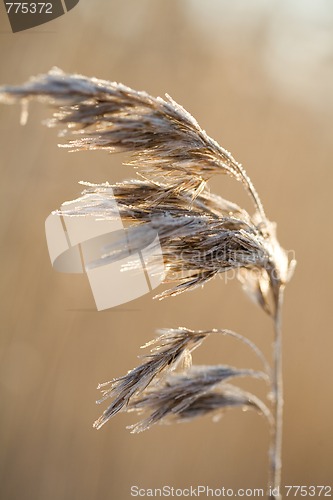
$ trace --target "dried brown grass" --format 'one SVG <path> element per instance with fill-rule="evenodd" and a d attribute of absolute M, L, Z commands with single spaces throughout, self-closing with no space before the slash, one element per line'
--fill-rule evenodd
<path fill-rule="evenodd" d="M 167 95 L 165 100 L 131 89 L 123 85 L 77 75 L 67 75 L 56 69 L 17 87 L 0 88 L 0 101 L 8 103 L 20 101 L 25 105 L 34 98 L 57 108 L 48 125 L 61 127 L 61 135 L 71 138 L 64 146 L 72 150 L 103 149 L 111 152 L 124 151 L 131 153 L 130 165 L 136 168 L 141 179 L 115 184 L 87 185 L 80 199 L 80 208 L 71 212 L 62 211 L 63 215 L 87 215 L 93 213 L 103 218 L 114 218 L 110 201 L 115 198 L 122 218 L 130 225 L 131 245 L 141 249 L 156 231 L 162 248 L 166 272 L 165 281 L 172 287 L 158 296 L 162 298 L 190 290 L 205 283 L 220 273 L 236 271 L 245 289 L 273 319 L 275 333 L 273 350 L 274 360 L 272 368 L 268 368 L 259 348 L 246 341 L 263 360 L 265 369 L 261 372 L 228 366 L 190 367 L 191 352 L 212 332 L 192 331 L 182 328 L 164 331 L 143 363 L 123 376 L 102 385 L 102 401 L 111 398 L 112 402 L 94 425 L 98 429 L 121 410 L 144 412 L 143 420 L 132 427 L 132 431 L 142 431 L 154 424 L 171 420 L 182 421 L 237 406 L 254 408 L 267 418 L 271 429 L 270 474 L 269 485 L 278 488 L 281 475 L 282 411 L 283 402 L 281 362 L 281 308 L 284 288 L 290 277 L 294 265 L 277 241 L 274 224 L 267 219 L 260 199 L 244 168 L 224 149 L 206 134 L 191 115 Z M 241 182 L 253 201 L 254 209 L 253 216 L 237 205 L 209 192 L 207 182 L 214 174 L 226 174 Z M 269 382 L 272 401 L 266 403 L 228 382 L 232 378 L 241 376 L 260 377 Z M 107 262 L 122 256 L 123 244 L 121 240 L 105 251 L 102 261 Z"/>

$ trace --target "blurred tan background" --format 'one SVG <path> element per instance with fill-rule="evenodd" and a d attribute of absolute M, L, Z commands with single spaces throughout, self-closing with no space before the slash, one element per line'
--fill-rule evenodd
<path fill-rule="evenodd" d="M 298 262 L 295 277 L 287 289 L 284 313 L 284 348 L 285 410 L 283 448 L 283 483 L 287 485 L 332 485 L 333 436 L 332 357 L 332 214 L 333 100 L 333 5 L 327 1 L 198 0 L 160 1 L 149 0 L 95 1 L 82 0 L 74 10 L 49 24 L 12 35 L 2 3 L 0 7 L 0 83 L 19 83 L 56 65 L 64 70 L 119 81 L 157 96 L 168 93 L 196 117 L 203 128 L 243 163 L 256 186 L 270 218 L 278 222 L 278 236 L 283 247 L 295 250 Z M 266 485 L 268 433 L 264 420 L 254 413 L 229 410 L 217 424 L 208 418 L 182 425 L 156 426 L 144 434 L 131 435 L 125 426 L 135 421 L 135 415 L 120 415 L 98 432 L 91 425 L 106 406 L 95 406 L 97 383 L 122 375 L 138 363 L 139 346 L 152 338 L 157 327 L 230 328 L 249 336 L 269 355 L 272 338 L 270 320 L 243 295 L 240 284 L 216 279 L 203 289 L 158 303 L 149 295 L 114 309 L 97 313 L 86 277 L 55 273 L 50 265 L 44 234 L 44 220 L 52 210 L 80 193 L 79 180 L 114 182 L 135 175 L 130 168 L 121 166 L 122 157 L 100 152 L 70 154 L 57 147 L 56 131 L 40 124 L 51 113 L 40 105 L 32 104 L 27 126 L 19 126 L 19 106 L 0 106 L 1 206 L 0 464 L 0 497 L 5 500 L 71 500 L 130 499 L 130 485 L 145 487 L 207 485 L 211 487 L 246 488 L 262 487 Z M 233 340 L 211 338 L 194 356 L 195 363 L 223 363 L 259 367 L 253 356 Z M 212 182 L 213 191 L 252 208 L 239 186 L 222 176 Z M 259 382 L 252 388 L 264 396 L 265 390 Z"/>

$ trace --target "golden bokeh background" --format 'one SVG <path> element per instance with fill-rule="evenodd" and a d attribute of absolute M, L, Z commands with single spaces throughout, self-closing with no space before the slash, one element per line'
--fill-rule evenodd
<path fill-rule="evenodd" d="M 114 80 L 155 95 L 169 94 L 195 116 L 202 127 L 245 166 L 261 197 L 269 217 L 278 222 L 278 236 L 283 247 L 295 250 L 298 262 L 295 276 L 287 289 L 284 311 L 284 362 L 285 404 L 283 450 L 283 485 L 332 485 L 333 440 L 332 353 L 332 221 L 333 93 L 333 8 L 330 2 L 218 0 L 152 0 L 96 1 L 81 0 L 76 8 L 50 24 L 12 35 L 3 4 L 0 8 L 0 83 L 17 84 L 56 65 L 65 71 Z M 104 312 L 97 312 L 85 276 L 57 274 L 50 265 L 44 234 L 44 220 L 64 201 L 76 198 L 80 191 L 79 180 L 115 182 L 135 175 L 131 168 L 122 166 L 123 157 L 102 152 L 69 153 L 57 147 L 56 131 L 40 125 L 51 113 L 41 105 L 31 104 L 28 125 L 19 126 L 20 106 L 0 106 L 1 208 L 0 463 L 0 496 L 5 500 L 128 500 L 132 484 L 148 489 L 165 485 L 183 488 L 200 484 L 218 488 L 265 488 L 267 473 L 268 430 L 264 420 L 253 412 L 229 410 L 217 424 L 208 417 L 191 423 L 154 427 L 148 432 L 133 436 L 125 427 L 135 421 L 135 415 L 120 414 L 98 432 L 91 425 L 105 407 L 95 405 L 98 383 L 123 374 L 138 363 L 139 346 L 151 339 L 157 327 L 229 328 L 249 336 L 269 355 L 273 335 L 269 318 L 246 298 L 237 282 L 214 279 L 202 289 L 160 302 L 152 299 L 153 294 Z M 242 346 L 226 338 L 209 339 L 194 355 L 195 363 L 224 363 L 257 368 L 257 360 Z M 212 190 L 251 209 L 250 202 L 237 183 L 222 176 L 211 183 Z M 261 382 L 251 388 L 265 395 Z"/>

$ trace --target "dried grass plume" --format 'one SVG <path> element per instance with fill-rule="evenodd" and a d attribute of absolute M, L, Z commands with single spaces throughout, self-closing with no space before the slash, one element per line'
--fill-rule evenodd
<path fill-rule="evenodd" d="M 277 241 L 275 224 L 269 221 L 255 187 L 241 164 L 202 129 L 194 118 L 167 94 L 165 99 L 137 91 L 118 83 L 64 73 L 56 68 L 47 74 L 38 76 L 19 86 L 0 87 L 0 103 L 22 102 L 22 122 L 26 121 L 28 102 L 34 99 L 52 106 L 53 116 L 47 125 L 60 127 L 60 135 L 67 140 L 62 146 L 73 151 L 102 149 L 112 153 L 120 151 L 129 153 L 129 163 L 137 170 L 138 178 L 116 184 L 105 183 L 97 185 L 86 183 L 77 209 L 63 210 L 62 215 L 95 215 L 107 219 L 114 217 L 112 200 L 116 199 L 121 217 L 129 227 L 127 235 L 133 248 L 142 248 L 157 231 L 163 253 L 168 289 L 159 294 L 159 298 L 173 296 L 203 285 L 218 274 L 230 271 L 236 272 L 245 290 L 274 321 L 273 362 L 270 366 L 258 347 L 240 334 L 225 330 L 195 331 L 184 328 L 168 329 L 161 332 L 158 338 L 148 344 L 152 349 L 140 365 L 124 375 L 101 385 L 103 403 L 107 398 L 111 403 L 94 425 L 98 429 L 120 411 L 138 412 L 143 419 L 130 428 L 135 432 L 143 431 L 156 423 L 190 420 L 207 414 L 219 413 L 229 407 L 244 407 L 254 409 L 266 417 L 270 427 L 271 443 L 269 457 L 270 470 L 269 487 L 279 488 L 281 480 L 282 416 L 283 400 L 281 352 L 281 311 L 284 288 L 291 276 L 295 264 Z M 246 343 L 260 359 L 263 370 L 259 371 L 226 365 L 191 367 L 191 354 L 211 333 L 222 333 Z M 211 177 L 220 174 L 227 175 L 241 183 L 253 202 L 253 214 L 216 194 L 210 193 L 207 183 Z M 269 385 L 272 400 L 265 402 L 229 382 L 243 376 L 263 378 Z M 105 250 L 102 261 L 109 262 L 122 256 L 124 242 L 120 240 Z M 279 493 L 270 497 L 280 499 Z"/>

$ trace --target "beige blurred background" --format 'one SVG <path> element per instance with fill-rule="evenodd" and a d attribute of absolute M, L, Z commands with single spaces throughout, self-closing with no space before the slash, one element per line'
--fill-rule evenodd
<path fill-rule="evenodd" d="M 286 248 L 295 250 L 298 262 L 296 273 L 286 292 L 284 315 L 284 353 L 285 409 L 283 448 L 283 483 L 287 485 L 332 485 L 333 436 L 332 359 L 332 214 L 333 100 L 333 7 L 330 1 L 196 0 L 150 0 L 96 1 L 81 0 L 77 7 L 59 19 L 29 31 L 12 34 L 2 4 L 0 8 L 0 83 L 19 83 L 56 65 L 64 70 L 119 81 L 157 96 L 168 93 L 196 117 L 203 128 L 243 163 L 254 182 L 271 219 L 277 221 L 279 241 Z M 125 427 L 135 421 L 135 415 L 120 414 L 98 432 L 91 425 L 106 406 L 96 406 L 97 384 L 121 375 L 138 363 L 139 346 L 152 338 L 157 327 L 230 328 L 249 336 L 269 355 L 272 337 L 270 320 L 244 296 L 238 283 L 215 279 L 203 289 L 158 303 L 149 295 L 108 311 L 96 312 L 86 277 L 55 273 L 50 265 L 44 234 L 44 220 L 52 210 L 80 193 L 79 180 L 114 182 L 135 175 L 130 168 L 121 166 L 122 156 L 109 156 L 105 151 L 70 154 L 57 147 L 56 131 L 40 124 L 51 113 L 40 105 L 32 104 L 27 126 L 19 126 L 19 106 L 0 106 L 1 204 L 0 467 L 0 497 L 5 500 L 52 500 L 129 499 L 131 484 L 147 488 L 169 485 L 180 488 L 202 484 L 212 487 L 249 488 L 266 486 L 268 433 L 264 419 L 252 412 L 228 411 L 217 424 L 209 418 L 172 426 L 156 426 L 148 432 L 132 436 Z M 235 341 L 219 338 L 209 340 L 194 356 L 195 363 L 221 363 L 258 367 L 257 360 Z M 239 186 L 222 176 L 212 182 L 213 191 L 252 208 Z M 265 390 L 259 382 L 251 388 L 264 396 Z"/>

